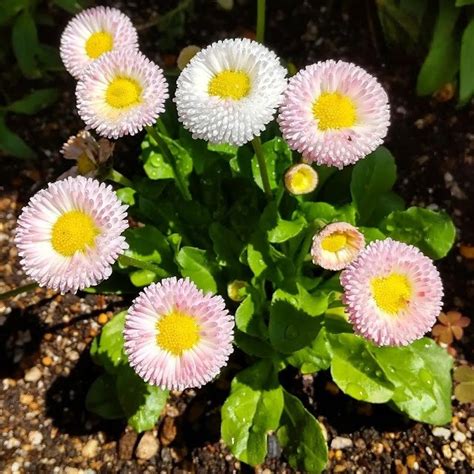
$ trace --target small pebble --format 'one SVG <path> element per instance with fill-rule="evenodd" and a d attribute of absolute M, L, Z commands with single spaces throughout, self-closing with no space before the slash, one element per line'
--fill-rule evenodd
<path fill-rule="evenodd" d="M 434 429 L 433 427 L 432 434 L 436 437 L 441 437 L 447 440 L 450 438 L 451 434 L 450 430 L 446 428 L 442 427 L 435 427 Z"/>
<path fill-rule="evenodd" d="M 43 435 L 38 431 L 32 431 L 28 434 L 28 438 L 31 444 L 35 446 L 40 445 L 43 440 Z"/>
<path fill-rule="evenodd" d="M 94 439 L 90 439 L 84 446 L 82 450 L 82 456 L 86 458 L 94 458 L 97 454 L 99 445 L 98 440 Z"/>
<path fill-rule="evenodd" d="M 32 395 L 28 393 L 26 394 L 21 394 L 20 397 L 20 403 L 25 405 L 29 405 L 34 399 L 33 395 Z"/>
<path fill-rule="evenodd" d="M 457 442 L 462 443 L 466 440 L 466 435 L 460 431 L 456 431 L 453 436 L 454 440 Z"/>
<path fill-rule="evenodd" d="M 353 442 L 350 438 L 340 437 L 339 436 L 334 438 L 331 442 L 331 448 L 336 450 L 349 448 L 353 446 Z"/>
<path fill-rule="evenodd" d="M 51 366 L 53 362 L 53 361 L 50 356 L 46 356 L 42 358 L 42 364 L 46 366 Z"/>
<path fill-rule="evenodd" d="M 28 370 L 25 374 L 24 378 L 26 382 L 36 382 L 41 378 L 42 374 L 41 370 L 37 367 L 32 367 L 32 368 Z"/>
<path fill-rule="evenodd" d="M 101 313 L 98 317 L 98 323 L 102 325 L 104 325 L 108 322 L 108 318 L 106 313 Z"/>
<path fill-rule="evenodd" d="M 145 432 L 143 436 L 139 442 L 135 453 L 137 458 L 144 460 L 148 460 L 155 456 L 158 451 L 159 445 L 158 441 L 152 432 Z"/>
<path fill-rule="evenodd" d="M 449 445 L 443 445 L 442 448 L 442 452 L 444 457 L 448 459 L 450 459 L 452 456 L 452 451 Z"/>
<path fill-rule="evenodd" d="M 406 459 L 406 464 L 408 468 L 417 470 L 419 467 L 417 460 L 416 455 L 412 454 L 410 455 L 408 455 Z"/>

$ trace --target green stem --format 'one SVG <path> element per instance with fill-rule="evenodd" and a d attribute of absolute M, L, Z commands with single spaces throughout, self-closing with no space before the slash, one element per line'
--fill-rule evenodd
<path fill-rule="evenodd" d="M 119 258 L 119 263 L 125 266 L 131 266 L 142 269 L 146 270 L 151 271 L 157 275 L 158 277 L 163 278 L 169 276 L 169 273 L 153 264 L 136 259 L 122 254 Z"/>
<path fill-rule="evenodd" d="M 255 137 L 252 141 L 252 143 L 255 153 L 259 167 L 261 177 L 264 190 L 269 200 L 273 199 L 272 198 L 272 193 L 268 173 L 261 142 L 260 137 Z"/>
<path fill-rule="evenodd" d="M 262 43 L 264 42 L 265 28 L 265 8 L 266 0 L 257 0 L 257 16 L 256 37 L 256 41 Z"/>
<path fill-rule="evenodd" d="M 38 284 L 36 282 L 34 283 L 27 284 L 6 292 L 2 293 L 0 293 L 0 301 L 3 300 L 13 297 L 19 294 L 28 292 L 38 288 Z"/>
<path fill-rule="evenodd" d="M 177 186 L 181 193 L 184 199 L 188 201 L 192 200 L 190 193 L 185 184 L 184 179 L 177 166 L 175 158 L 169 150 L 168 146 L 160 135 L 153 126 L 147 126 L 146 129 L 148 133 L 156 142 L 162 153 L 164 157 L 166 162 L 172 167 L 173 172 Z M 157 126 L 161 129 L 160 131 L 164 134 L 166 130 L 163 123 L 159 121 Z"/>
<path fill-rule="evenodd" d="M 133 183 L 127 178 L 119 172 L 112 168 L 110 168 L 110 169 L 106 175 L 105 174 L 105 179 L 116 183 L 121 185 L 125 187 L 133 187 Z"/>
<path fill-rule="evenodd" d="M 305 238 L 302 244 L 301 243 L 300 251 L 295 260 L 295 267 L 299 273 L 300 270 L 301 272 L 301 267 L 303 263 L 305 258 L 308 254 L 309 253 L 314 233 L 311 228 L 309 229 Z"/>

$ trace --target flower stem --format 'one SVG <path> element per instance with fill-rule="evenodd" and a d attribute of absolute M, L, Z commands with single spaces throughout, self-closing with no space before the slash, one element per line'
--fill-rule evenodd
<path fill-rule="evenodd" d="M 151 263 L 145 262 L 122 254 L 119 258 L 119 262 L 123 265 L 127 266 L 131 266 L 142 269 L 150 271 L 156 274 L 158 277 L 163 278 L 169 276 L 168 272 L 162 269 Z"/>
<path fill-rule="evenodd" d="M 264 190 L 269 200 L 272 199 L 272 193 L 265 159 L 261 142 L 260 137 L 256 137 L 252 140 L 252 144 L 254 149 L 258 164 Z"/>
<path fill-rule="evenodd" d="M 38 285 L 35 281 L 34 283 L 27 284 L 3 293 L 0 293 L 0 301 L 3 300 L 13 297 L 19 294 L 24 293 L 31 291 L 32 291 L 38 287 Z"/>
<path fill-rule="evenodd" d="M 184 199 L 188 201 L 192 200 L 190 193 L 185 184 L 184 179 L 180 171 L 177 166 L 175 158 L 170 151 L 167 145 L 163 139 L 153 126 L 147 126 L 146 129 L 149 135 L 155 140 L 163 155 L 166 161 L 172 168 L 175 179 L 176 184 L 182 195 Z M 165 132 L 164 124 L 160 120 L 158 123 L 161 133 Z"/>
<path fill-rule="evenodd" d="M 256 37 L 256 41 L 263 43 L 264 39 L 265 31 L 265 8 L 266 0 L 257 0 L 257 16 Z"/>
<path fill-rule="evenodd" d="M 110 168 L 110 169 L 106 175 L 105 174 L 105 179 L 109 180 L 116 183 L 126 187 L 133 187 L 133 183 L 127 178 L 119 172 L 112 168 Z"/>

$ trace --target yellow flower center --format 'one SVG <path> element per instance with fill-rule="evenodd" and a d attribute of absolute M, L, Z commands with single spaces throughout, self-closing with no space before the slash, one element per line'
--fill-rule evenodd
<path fill-rule="evenodd" d="M 215 75 L 211 80 L 208 87 L 208 93 L 211 95 L 226 99 L 240 100 L 247 95 L 250 89 L 250 78 L 245 72 L 241 71 L 225 70 Z"/>
<path fill-rule="evenodd" d="M 118 77 L 112 81 L 107 88 L 106 93 L 106 101 L 108 105 L 114 108 L 125 108 L 139 103 L 142 89 L 138 82 L 132 79 L 124 77 Z"/>
<path fill-rule="evenodd" d="M 169 352 L 176 356 L 181 356 L 183 352 L 194 347 L 198 342 L 200 338 L 200 328 L 194 317 L 175 311 L 173 311 L 160 319 L 156 326 L 158 333 L 156 337 L 157 344 L 160 348 Z"/>
<path fill-rule="evenodd" d="M 291 187 L 294 193 L 302 194 L 313 187 L 314 183 L 314 174 L 311 169 L 309 169 L 306 167 L 300 167 L 296 172 L 291 178 Z"/>
<path fill-rule="evenodd" d="M 412 287 L 406 276 L 398 273 L 393 273 L 385 277 L 376 277 L 372 279 L 371 284 L 373 298 L 380 309 L 392 315 L 396 315 L 399 312 L 407 307 L 410 301 L 412 294 Z"/>
<path fill-rule="evenodd" d="M 95 239 L 99 232 L 92 218 L 82 211 L 70 211 L 59 217 L 53 226 L 52 231 L 51 243 L 54 250 L 65 257 L 69 257 L 73 255 L 77 252 L 84 252 L 87 247 L 93 247 Z"/>
<path fill-rule="evenodd" d="M 86 153 L 82 153 L 78 159 L 77 160 L 77 165 L 79 174 L 84 175 L 96 169 L 96 167 L 94 163 L 90 160 Z"/>
<path fill-rule="evenodd" d="M 342 232 L 335 232 L 323 239 L 321 243 L 321 247 L 325 250 L 331 252 L 337 252 L 343 249 L 346 245 L 348 240 L 347 235 Z"/>
<path fill-rule="evenodd" d="M 113 39 L 112 35 L 106 32 L 95 32 L 90 36 L 86 42 L 85 47 L 87 55 L 92 59 L 96 59 L 104 53 L 111 51 L 113 47 Z"/>
<path fill-rule="evenodd" d="M 356 110 L 354 102 L 348 97 L 336 92 L 330 93 L 324 92 L 314 101 L 312 108 L 313 116 L 318 122 L 318 128 L 323 131 L 330 129 L 338 129 L 352 127 L 356 121 Z"/>

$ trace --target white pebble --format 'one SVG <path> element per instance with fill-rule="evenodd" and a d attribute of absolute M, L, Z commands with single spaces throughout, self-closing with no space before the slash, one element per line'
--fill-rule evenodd
<path fill-rule="evenodd" d="M 450 430 L 446 428 L 442 427 L 436 427 L 432 430 L 432 434 L 436 437 L 441 437 L 447 440 L 450 438 L 451 434 Z"/>

